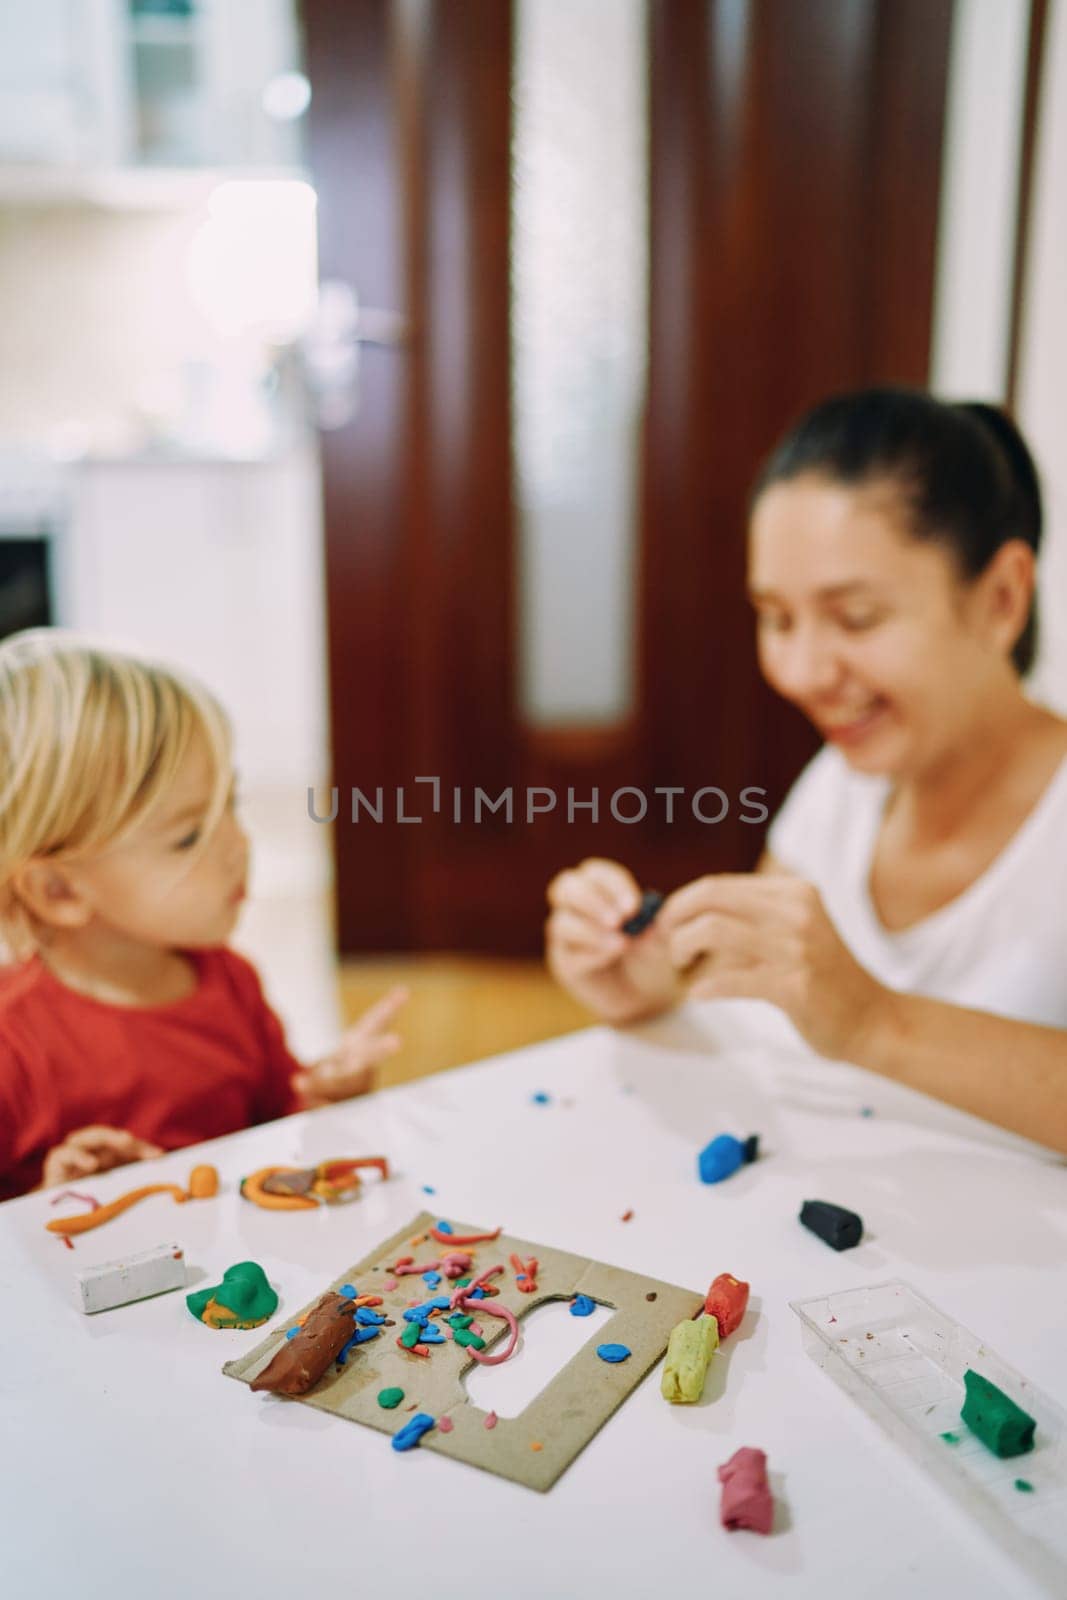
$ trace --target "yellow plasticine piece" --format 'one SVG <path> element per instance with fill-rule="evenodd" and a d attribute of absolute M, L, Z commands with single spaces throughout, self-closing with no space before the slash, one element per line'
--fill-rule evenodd
<path fill-rule="evenodd" d="M 708 1367 L 719 1341 L 717 1320 L 712 1316 L 703 1313 L 699 1318 L 682 1322 L 675 1326 L 670 1335 L 661 1384 L 661 1393 L 670 1403 L 694 1403 L 701 1397 Z"/>
<path fill-rule="evenodd" d="M 243 1330 L 256 1328 L 269 1319 L 265 1316 L 252 1320 L 241 1320 L 236 1312 L 229 1308 L 221 1305 L 213 1298 L 207 1302 L 200 1320 L 210 1327 L 216 1329 L 234 1329 Z"/>

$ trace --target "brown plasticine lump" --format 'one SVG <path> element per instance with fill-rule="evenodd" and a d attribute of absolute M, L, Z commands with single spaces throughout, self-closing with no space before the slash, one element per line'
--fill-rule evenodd
<path fill-rule="evenodd" d="M 345 1345 L 353 1337 L 355 1306 L 353 1299 L 329 1291 L 313 1306 L 299 1332 L 285 1340 L 269 1364 L 249 1385 L 253 1391 L 265 1390 L 289 1396 L 303 1395 L 317 1383 Z"/>

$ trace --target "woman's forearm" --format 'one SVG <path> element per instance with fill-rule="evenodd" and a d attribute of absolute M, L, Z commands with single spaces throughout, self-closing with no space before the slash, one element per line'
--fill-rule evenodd
<path fill-rule="evenodd" d="M 863 1066 L 1067 1154 L 1067 1031 L 986 1013 L 931 999 L 887 990 L 885 1006 L 875 1015 L 852 1060 Z"/>

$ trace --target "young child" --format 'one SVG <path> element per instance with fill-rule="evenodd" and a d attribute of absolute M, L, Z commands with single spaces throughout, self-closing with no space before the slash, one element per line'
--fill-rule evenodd
<path fill-rule="evenodd" d="M 0 938 L 19 964 L 0 971 L 0 1201 L 37 1186 L 58 1184 L 288 1114 L 368 1092 L 376 1064 L 400 1046 L 389 1026 L 407 995 L 392 991 L 347 1032 L 334 1056 L 305 1069 L 292 1057 L 252 965 L 227 947 L 246 892 L 250 845 L 236 815 L 228 722 L 215 700 L 196 683 L 153 663 L 91 645 L 64 631 L 46 629 L 19 634 L 0 644 Z"/>

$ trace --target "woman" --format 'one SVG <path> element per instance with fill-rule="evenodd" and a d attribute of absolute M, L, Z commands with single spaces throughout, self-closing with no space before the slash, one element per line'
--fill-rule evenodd
<path fill-rule="evenodd" d="M 755 487 L 749 542 L 749 592 L 756 614 L 760 666 L 769 683 L 806 714 L 827 741 L 794 785 L 772 827 L 756 873 L 702 877 L 671 895 L 652 926 L 634 940 L 619 931 L 641 898 L 633 876 L 618 863 L 593 859 L 557 876 L 549 887 L 548 963 L 560 983 L 607 1022 L 624 1023 L 658 1014 L 684 996 L 761 998 L 779 1005 L 817 1052 L 855 1062 L 1067 1153 L 1067 721 L 1025 697 L 1022 684 L 1035 650 L 1035 561 L 1043 525 L 1037 475 L 1023 439 L 1004 415 L 988 405 L 949 405 L 917 391 L 875 390 L 829 400 L 805 417 L 776 449 Z"/>

